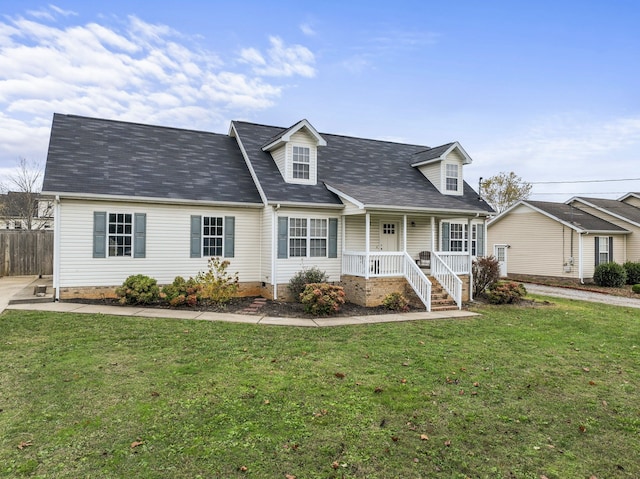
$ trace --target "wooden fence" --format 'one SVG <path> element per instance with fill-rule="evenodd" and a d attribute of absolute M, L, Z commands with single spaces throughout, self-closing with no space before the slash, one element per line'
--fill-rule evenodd
<path fill-rule="evenodd" d="M 54 240 L 53 231 L 0 230 L 0 276 L 39 275 L 53 275 L 53 246 Z"/>

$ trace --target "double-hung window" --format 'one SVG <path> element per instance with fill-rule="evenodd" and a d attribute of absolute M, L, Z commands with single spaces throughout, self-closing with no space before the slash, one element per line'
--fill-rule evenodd
<path fill-rule="evenodd" d="M 449 251 L 454 252 L 462 252 L 466 250 L 465 246 L 466 242 L 466 225 L 461 223 L 451 223 L 450 228 L 450 238 L 449 236 L 450 246 Z"/>
<path fill-rule="evenodd" d="M 93 215 L 93 258 L 124 257 L 144 258 L 146 254 L 146 213 L 103 212 L 95 211 Z"/>
<path fill-rule="evenodd" d="M 190 258 L 210 257 L 214 256 L 230 258 L 234 257 L 235 247 L 235 217 L 231 216 L 207 216 L 193 215 L 191 218 L 191 231 L 190 254 Z"/>
<path fill-rule="evenodd" d="M 458 192 L 459 172 L 459 165 L 455 164 L 445 164 L 445 185 L 446 191 L 451 191 Z"/>
<path fill-rule="evenodd" d="M 133 228 L 132 214 L 128 213 L 109 213 L 108 224 L 108 256 L 112 257 L 117 256 L 131 256 L 132 252 Z"/>
<path fill-rule="evenodd" d="M 310 177 L 310 147 L 292 146 L 292 179 L 303 179 L 308 180 Z"/>
<path fill-rule="evenodd" d="M 312 218 L 278 217 L 278 258 L 310 257 L 315 258 L 337 258 L 337 245 L 338 223 L 337 218 Z"/>
<path fill-rule="evenodd" d="M 485 242 L 485 232 L 483 224 L 473 223 L 469 229 L 467 223 L 448 221 L 443 221 L 441 225 L 442 244 L 442 250 L 450 252 L 469 252 L 469 247 L 472 256 L 484 256 Z"/>
<path fill-rule="evenodd" d="M 603 236 L 598 238 L 598 246 L 597 250 L 598 254 L 598 264 L 607 263 L 611 261 L 610 256 L 610 237 Z"/>
<path fill-rule="evenodd" d="M 207 257 L 212 256 L 223 256 L 223 217 L 210 217 L 206 216 L 202 218 L 203 226 L 202 236 L 203 248 L 203 256 Z"/>

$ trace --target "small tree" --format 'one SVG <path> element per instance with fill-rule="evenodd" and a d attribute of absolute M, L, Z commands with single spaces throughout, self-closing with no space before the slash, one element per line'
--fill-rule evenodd
<path fill-rule="evenodd" d="M 484 293 L 486 289 L 498 281 L 500 277 L 499 264 L 498 260 L 493 256 L 487 256 L 485 257 L 480 257 L 472 263 L 473 291 L 473 296 L 478 296 Z"/>
<path fill-rule="evenodd" d="M 481 189 L 480 194 L 499 214 L 520 200 L 526 199 L 530 196 L 532 185 L 524 180 L 513 172 L 502 172 L 497 175 L 491 177 L 485 180 L 480 183 Z"/>
<path fill-rule="evenodd" d="M 44 223 L 34 221 L 34 218 L 41 216 L 51 216 L 51 211 L 39 211 L 39 203 L 43 168 L 40 163 L 21 158 L 17 168 L 14 173 L 7 175 L 7 179 L 0 186 L 0 190 L 7 191 L 2 208 L 2 214 L 13 216 L 17 221 L 22 221 L 26 229 L 36 229 L 44 227 Z"/>

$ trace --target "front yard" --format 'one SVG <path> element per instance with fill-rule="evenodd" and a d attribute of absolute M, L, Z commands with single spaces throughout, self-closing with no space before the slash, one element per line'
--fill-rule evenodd
<path fill-rule="evenodd" d="M 0 477 L 99 478 L 429 478 L 640 478 L 640 311 L 552 298 L 552 305 L 499 307 L 479 306 L 482 316 L 474 319 L 410 322 L 313 329 L 189 321 L 9 311 L 0 316 Z"/>

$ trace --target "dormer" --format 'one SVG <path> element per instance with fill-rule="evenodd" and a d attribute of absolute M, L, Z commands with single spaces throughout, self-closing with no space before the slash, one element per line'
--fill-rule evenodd
<path fill-rule="evenodd" d="M 463 166 L 471 163 L 472 161 L 470 157 L 457 141 L 448 144 L 418 152 L 414 156 L 414 162 L 410 165 L 416 168 L 437 188 L 440 193 L 447 195 L 462 196 L 464 180 L 463 171 Z"/>
<path fill-rule="evenodd" d="M 277 136 L 271 139 L 262 147 L 263 151 L 270 153 L 277 166 L 286 183 L 313 185 L 317 184 L 317 148 L 327 144 L 325 140 L 307 120 L 303 119 Z"/>

